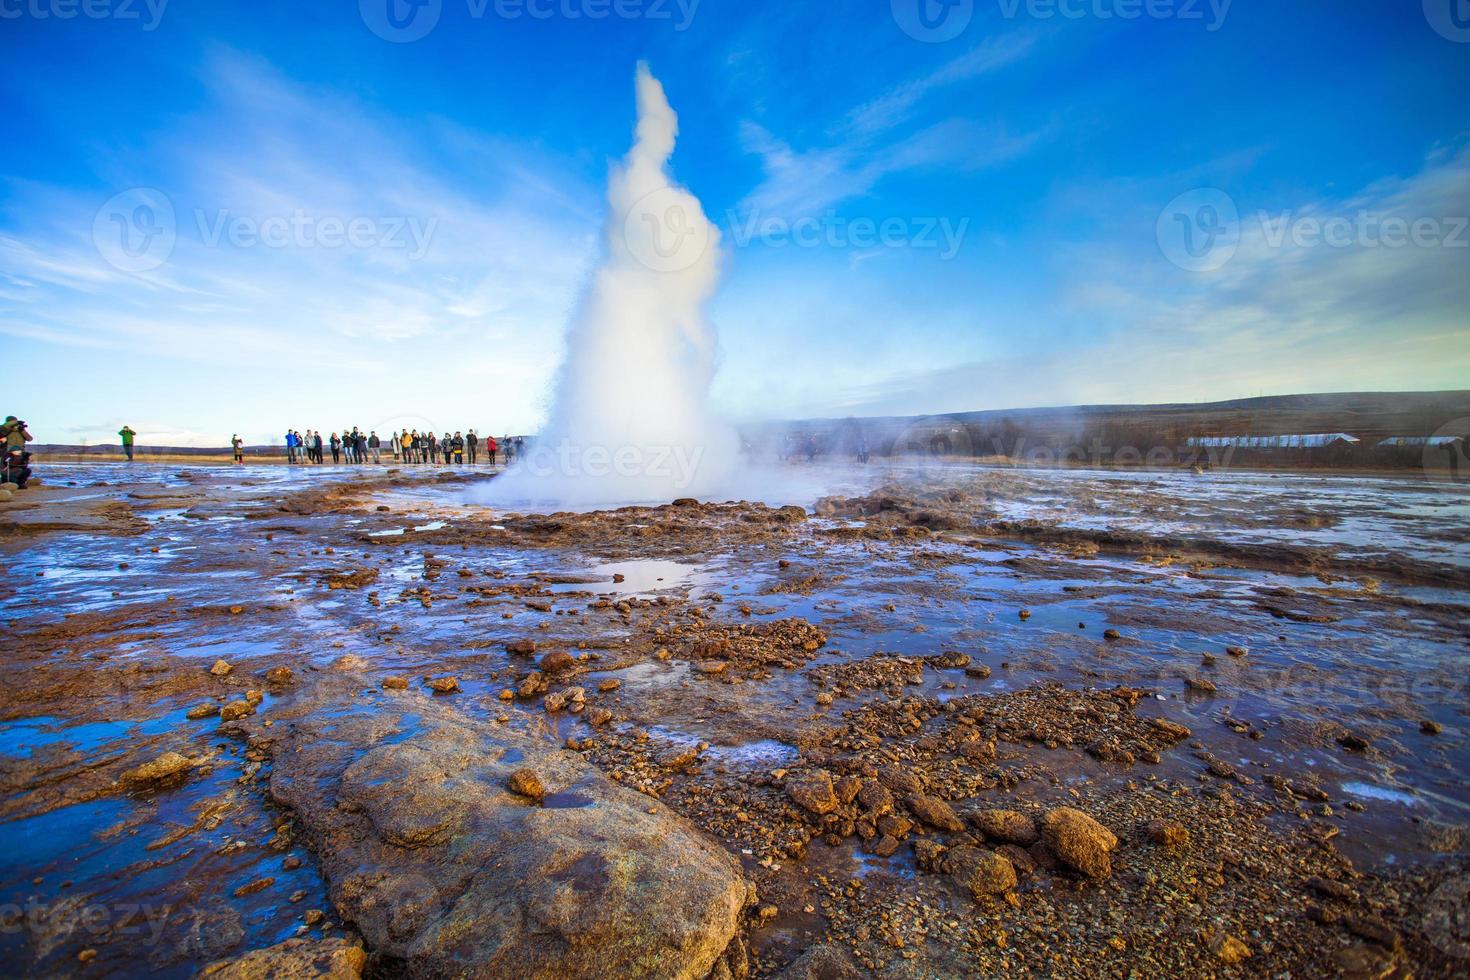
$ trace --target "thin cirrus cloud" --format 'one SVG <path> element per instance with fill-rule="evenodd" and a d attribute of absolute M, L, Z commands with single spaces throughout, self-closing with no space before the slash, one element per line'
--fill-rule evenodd
<path fill-rule="evenodd" d="M 462 335 L 534 337 L 536 356 L 546 357 L 593 247 L 587 215 L 595 210 L 595 190 L 540 159 L 515 158 L 444 126 L 407 136 L 400 122 L 376 115 L 351 101 L 306 90 L 258 61 L 227 53 L 216 56 L 204 71 L 210 97 L 206 112 L 179 122 L 92 192 L 32 185 L 9 187 L 10 207 L 0 225 L 0 331 L 62 344 L 122 347 L 150 355 L 206 362 L 270 361 L 284 348 L 340 359 L 342 348 L 334 338 L 387 346 L 410 341 L 425 345 L 416 356 L 436 356 L 443 341 Z M 137 274 L 110 267 L 90 238 L 97 209 L 110 195 L 134 186 L 158 187 L 176 211 L 177 241 L 165 264 Z M 311 244 L 311 232 L 266 245 L 253 232 L 267 219 L 304 222 L 309 230 L 324 222 L 367 221 L 367 246 Z M 445 159 L 478 171 L 471 180 L 442 173 Z M 231 236 L 232 222 L 246 231 L 245 237 Z"/>
<path fill-rule="evenodd" d="M 1058 303 L 1038 313 L 1039 317 L 1080 318 L 1105 327 L 1074 347 L 1011 354 L 912 371 L 849 387 L 831 399 L 851 413 L 891 414 L 1120 401 L 1118 378 L 1147 378 L 1148 400 L 1197 401 L 1320 390 L 1457 388 L 1470 376 L 1470 276 L 1464 275 L 1470 258 L 1470 147 L 1433 152 L 1415 174 L 1383 178 L 1340 198 L 1319 197 L 1284 207 L 1240 207 L 1240 246 L 1228 263 L 1214 272 L 1191 273 L 1167 263 L 1152 240 L 1153 219 L 1171 192 L 1160 179 L 1110 183 L 1107 195 L 1082 187 L 1063 196 L 1069 209 L 1093 201 L 1092 225 L 1148 232 L 1076 243 L 1059 258 L 1076 269 Z M 1341 246 L 1294 243 L 1289 233 L 1299 218 L 1369 229 Z M 1381 226 L 1391 219 L 1433 230 L 1435 244 L 1382 245 Z"/>
<path fill-rule="evenodd" d="M 907 133 L 925 100 L 961 83 L 972 81 L 1020 62 L 1036 49 L 1036 34 L 1014 33 L 987 40 L 931 72 L 900 83 L 874 99 L 849 109 L 829 131 L 827 144 L 798 149 L 766 127 L 747 119 L 739 127 L 743 148 L 761 159 L 764 179 L 739 202 L 742 212 L 791 217 L 812 214 L 870 192 L 888 175 L 929 169 L 978 170 L 1021 157 L 1052 134 L 1049 126 L 1014 133 L 1000 122 L 951 117 Z"/>

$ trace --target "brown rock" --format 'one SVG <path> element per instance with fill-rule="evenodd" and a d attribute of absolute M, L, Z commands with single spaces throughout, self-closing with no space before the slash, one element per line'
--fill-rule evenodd
<path fill-rule="evenodd" d="M 1145 828 L 1146 834 L 1153 843 L 1160 846 L 1171 847 L 1183 846 L 1189 842 L 1189 833 L 1187 829 L 1177 822 L 1157 819 L 1148 822 Z"/>
<path fill-rule="evenodd" d="M 430 680 L 427 685 L 435 694 L 445 695 L 454 693 L 460 691 L 460 686 L 457 678 L 451 676 Z"/>
<path fill-rule="evenodd" d="M 218 659 L 210 669 L 210 673 L 217 677 L 224 677 L 231 673 L 233 669 L 229 663 L 222 659 Z"/>
<path fill-rule="evenodd" d="M 1042 837 L 1049 847 L 1064 864 L 1093 878 L 1104 878 L 1111 874 L 1110 852 L 1117 847 L 1117 838 L 1105 827 L 1083 812 L 1069 807 L 1059 807 L 1048 812 L 1041 820 Z"/>
<path fill-rule="evenodd" d="M 187 757 L 175 752 L 169 751 L 162 754 L 155 759 L 127 771 L 121 776 L 121 781 L 125 786 L 136 788 L 177 779 L 192 769 L 194 763 Z"/>
<path fill-rule="evenodd" d="M 361 946 L 341 938 L 311 940 L 298 938 L 288 940 L 278 945 L 249 952 L 235 959 L 210 963 L 199 972 L 198 977 L 213 980 L 307 980 L 314 977 L 323 980 L 357 980 L 367 964 L 367 956 Z"/>
<path fill-rule="evenodd" d="M 857 799 L 860 805 L 872 815 L 877 816 L 890 812 L 894 804 L 893 794 L 877 780 L 867 780 L 863 785 L 858 794 Z"/>
<path fill-rule="evenodd" d="M 989 839 L 1023 847 L 1028 847 L 1037 842 L 1040 836 L 1031 817 L 1015 811 L 1001 810 L 981 810 L 971 814 L 970 818 L 972 825 Z"/>
<path fill-rule="evenodd" d="M 545 788 L 539 776 L 534 770 L 524 768 L 516 771 L 511 775 L 506 784 L 508 789 L 515 794 L 539 801 L 546 795 Z"/>
<path fill-rule="evenodd" d="M 1239 940 L 1222 932 L 1215 935 L 1210 942 L 1210 949 L 1218 959 L 1227 965 L 1237 965 L 1252 955 L 1252 950 Z"/>
<path fill-rule="evenodd" d="M 958 832 L 964 830 L 964 824 L 949 804 L 935 797 L 921 794 L 915 794 L 907 798 L 907 806 L 924 823 L 937 829 L 949 832 Z"/>
<path fill-rule="evenodd" d="M 279 666 L 268 669 L 265 676 L 267 682 L 273 684 L 284 684 L 289 682 L 293 679 L 294 674 L 290 667 L 284 666 Z"/>
<path fill-rule="evenodd" d="M 247 701 L 235 701 L 224 705 L 220 712 L 221 722 L 229 722 L 255 714 L 255 705 Z"/>
<path fill-rule="evenodd" d="M 901 845 L 900 841 L 896 838 L 887 835 L 883 835 L 876 840 L 872 847 L 872 852 L 876 855 L 880 857 L 886 858 L 890 857 L 898 851 Z"/>
<path fill-rule="evenodd" d="M 992 851 L 965 845 L 948 850 L 943 857 L 944 869 L 957 881 L 968 889 L 976 900 L 989 896 L 1001 894 L 1015 888 L 1017 881 L 1015 869 L 1007 859 Z"/>
<path fill-rule="evenodd" d="M 530 639 L 517 639 L 506 644 L 506 649 L 509 654 L 520 656 L 533 656 L 536 650 L 536 644 L 534 640 Z"/>
<path fill-rule="evenodd" d="M 206 702 L 191 708 L 186 714 L 186 718 L 193 720 L 197 720 L 216 716 L 220 713 L 220 709 L 219 705 L 212 702 Z"/>
<path fill-rule="evenodd" d="M 383 679 L 381 683 L 381 687 L 386 690 L 407 690 L 409 686 L 409 682 L 406 678 L 398 676 L 390 676 Z"/>
<path fill-rule="evenodd" d="M 822 815 L 833 812 L 840 806 L 830 775 L 824 771 L 818 770 L 792 777 L 786 784 L 786 790 L 789 797 L 805 810 L 818 815 Z"/>
<path fill-rule="evenodd" d="M 575 668 L 575 659 L 566 651 L 556 650 L 546 653 L 541 659 L 539 665 L 541 672 L 548 674 L 559 674 L 569 672 Z"/>
<path fill-rule="evenodd" d="M 923 785 L 919 778 L 911 772 L 897 766 L 889 765 L 879 770 L 878 779 L 889 789 L 896 793 L 909 794 L 918 794 L 923 792 Z"/>

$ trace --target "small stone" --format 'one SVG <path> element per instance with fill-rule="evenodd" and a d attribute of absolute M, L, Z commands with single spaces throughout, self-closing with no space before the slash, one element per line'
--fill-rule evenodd
<path fill-rule="evenodd" d="M 819 770 L 795 777 L 788 781 L 786 787 L 787 795 L 802 808 L 812 813 L 819 815 L 830 813 L 840 806 L 830 775 Z"/>
<path fill-rule="evenodd" d="M 964 830 L 964 824 L 949 804 L 935 797 L 915 793 L 906 800 L 909 809 L 924 823 L 937 829 L 949 832 L 958 832 Z"/>
<path fill-rule="evenodd" d="M 212 702 L 206 702 L 189 709 L 186 713 L 186 718 L 192 720 L 197 720 L 216 716 L 220 713 L 220 709 L 219 705 Z"/>
<path fill-rule="evenodd" d="M 547 674 L 558 674 L 570 671 L 575 668 L 575 661 L 571 654 L 565 651 L 557 650 L 549 652 L 542 657 L 539 664 L 540 670 Z"/>
<path fill-rule="evenodd" d="M 1028 847 L 1038 841 L 1040 836 L 1031 817 L 1015 811 L 1001 810 L 981 810 L 970 815 L 971 823 L 989 839 L 1022 847 Z"/>
<path fill-rule="evenodd" d="M 235 701 L 224 705 L 220 712 L 221 722 L 229 722 L 255 714 L 256 707 L 248 701 Z"/>
<path fill-rule="evenodd" d="M 1105 878 L 1111 874 L 1110 852 L 1116 848 L 1118 840 L 1110 831 L 1084 812 L 1068 807 L 1059 807 L 1048 812 L 1043 818 L 1041 824 L 1042 837 L 1050 848 L 1064 864 L 1093 878 Z"/>
<path fill-rule="evenodd" d="M 1210 945 L 1212 951 L 1217 958 L 1227 965 L 1237 965 L 1252 955 L 1252 950 L 1239 940 L 1226 934 L 1221 933 L 1212 940 Z"/>
<path fill-rule="evenodd" d="M 1351 751 L 1364 751 L 1371 745 L 1371 740 L 1367 737 L 1355 732 L 1348 731 L 1338 737 L 1337 740 L 1339 744 Z"/>
<path fill-rule="evenodd" d="M 269 669 L 265 675 L 267 682 L 274 684 L 283 684 L 292 680 L 294 675 L 290 667 L 282 666 L 278 666 Z"/>
<path fill-rule="evenodd" d="M 1420 722 L 1420 731 L 1427 735 L 1438 735 L 1442 733 L 1443 727 L 1440 723 L 1431 719 L 1425 719 Z"/>
<path fill-rule="evenodd" d="M 1187 829 L 1177 822 L 1158 819 L 1147 822 L 1145 829 L 1147 836 L 1155 845 L 1167 847 L 1183 846 L 1189 842 L 1189 833 Z"/>
<path fill-rule="evenodd" d="M 532 639 L 517 639 L 506 644 L 506 649 L 509 654 L 520 656 L 530 656 L 534 655 L 536 648 L 536 642 Z"/>
<path fill-rule="evenodd" d="M 1122 634 L 1116 629 L 1110 628 L 1105 630 L 1103 635 L 1106 640 L 1115 641 L 1122 638 Z"/>
<path fill-rule="evenodd" d="M 530 769 L 520 769 L 513 773 L 507 782 L 507 788 L 512 792 L 518 795 L 539 801 L 543 799 L 546 793 L 544 786 L 538 774 Z"/>
<path fill-rule="evenodd" d="M 944 868 L 957 881 L 969 889 L 973 897 L 978 900 L 986 896 L 1002 894 L 1016 887 L 1017 879 L 1015 870 L 1009 861 L 995 852 L 964 845 L 948 850 L 943 857 Z"/>
<path fill-rule="evenodd" d="M 1226 646 L 1226 652 L 1229 656 L 1238 658 L 1246 656 L 1248 652 L 1247 648 L 1240 646 L 1233 646 Z"/>
<path fill-rule="evenodd" d="M 381 685 L 384 690 L 407 690 L 409 686 L 409 679 L 399 676 L 390 676 L 383 679 Z"/>
<path fill-rule="evenodd" d="M 223 659 L 218 659 L 209 670 L 211 674 L 218 677 L 224 677 L 231 673 L 233 669 L 231 665 Z"/>
<path fill-rule="evenodd" d="M 454 693 L 459 691 L 460 687 L 457 678 L 451 676 L 430 680 L 427 685 L 435 694 L 445 695 Z"/>
<path fill-rule="evenodd" d="M 325 917 L 324 913 L 318 909 L 309 909 L 305 912 L 303 917 L 307 925 L 315 925 L 323 920 Z"/>
<path fill-rule="evenodd" d="M 121 782 L 127 786 L 138 787 L 166 781 L 176 778 L 189 771 L 193 766 L 193 762 L 187 757 L 175 752 L 170 751 L 162 754 L 155 759 L 129 770 L 122 775 Z"/>

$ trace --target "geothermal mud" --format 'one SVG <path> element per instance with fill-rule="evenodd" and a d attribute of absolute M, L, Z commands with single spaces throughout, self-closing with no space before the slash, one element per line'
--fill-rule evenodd
<path fill-rule="evenodd" d="M 5 648 L 0 720 L 0 957 L 6 975 L 258 976 L 271 969 L 337 975 L 974 976 L 1462 976 L 1470 966 L 1466 680 L 1470 648 L 1470 493 L 1420 480 L 888 468 L 819 474 L 838 491 L 791 506 L 700 502 L 589 513 L 509 514 L 466 505 L 483 478 L 418 472 L 93 466 L 42 468 L 46 483 L 0 510 Z"/>

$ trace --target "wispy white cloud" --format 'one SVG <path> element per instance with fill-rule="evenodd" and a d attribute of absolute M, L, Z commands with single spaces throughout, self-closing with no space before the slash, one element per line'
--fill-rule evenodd
<path fill-rule="evenodd" d="M 1059 261 L 1076 269 L 1059 304 L 1039 308 L 1035 316 L 1081 320 L 1096 325 L 1087 338 L 1069 345 L 907 371 L 833 393 L 835 411 L 878 414 L 1127 401 L 1197 401 L 1305 391 L 1470 388 L 1470 230 L 1470 148 L 1432 154 L 1416 174 L 1385 177 L 1349 195 L 1303 201 L 1288 209 L 1247 207 L 1242 201 L 1240 248 L 1221 270 L 1191 273 L 1169 264 L 1153 244 L 1154 220 L 1163 204 L 1180 189 L 1153 179 L 1129 189 L 1114 181 L 1106 194 L 1065 194 L 1070 216 L 1086 227 L 1139 229 L 1144 234 L 1089 237 L 1064 249 Z M 1376 232 L 1343 246 L 1293 244 L 1270 224 L 1285 217 L 1380 229 L 1385 221 L 1426 222 L 1456 241 L 1394 247 L 1370 243 Z"/>
<path fill-rule="evenodd" d="M 534 424 L 539 391 L 554 373 L 564 320 L 597 247 L 599 191 L 588 179 L 535 149 L 465 132 L 446 122 L 392 119 L 345 97 L 296 84 L 264 63 L 226 51 L 218 53 L 202 72 L 209 96 L 199 115 L 179 120 L 126 162 L 110 161 L 94 192 L 11 182 L 0 197 L 0 332 L 54 346 L 125 351 L 139 384 L 167 384 L 187 365 L 264 370 L 253 400 L 278 413 L 286 405 L 338 403 L 342 412 L 369 412 L 363 376 L 394 377 L 396 405 L 424 399 L 485 412 L 523 429 Z M 174 207 L 177 241 L 165 264 L 132 273 L 109 265 L 92 238 L 94 217 L 107 198 L 132 186 L 157 187 Z M 219 418 L 211 428 L 197 419 L 174 429 L 209 432 L 214 440 L 237 424 Z M 440 380 L 477 376 L 495 383 L 467 384 L 446 393 L 434 391 Z M 330 233 L 355 221 L 369 233 L 340 243 Z M 285 230 L 283 238 L 264 242 L 268 221 Z M 292 382 L 297 372 L 317 375 L 309 389 Z M 194 405 L 190 410 L 208 417 L 221 407 Z M 261 419 L 268 432 L 286 421 Z"/>
<path fill-rule="evenodd" d="M 744 148 L 762 159 L 765 179 L 741 201 L 741 210 L 788 216 L 815 213 L 851 198 L 866 195 L 888 174 L 939 168 L 967 171 L 994 166 L 1021 156 L 1051 134 L 1048 125 L 1018 134 L 997 121 L 949 118 L 913 131 L 907 131 L 924 99 L 951 86 L 982 77 L 1024 59 L 1035 47 L 1037 35 L 1017 32 L 990 39 L 932 71 L 898 85 L 874 99 L 852 108 L 828 133 L 828 142 L 800 150 L 754 121 L 743 122 L 740 133 Z"/>

